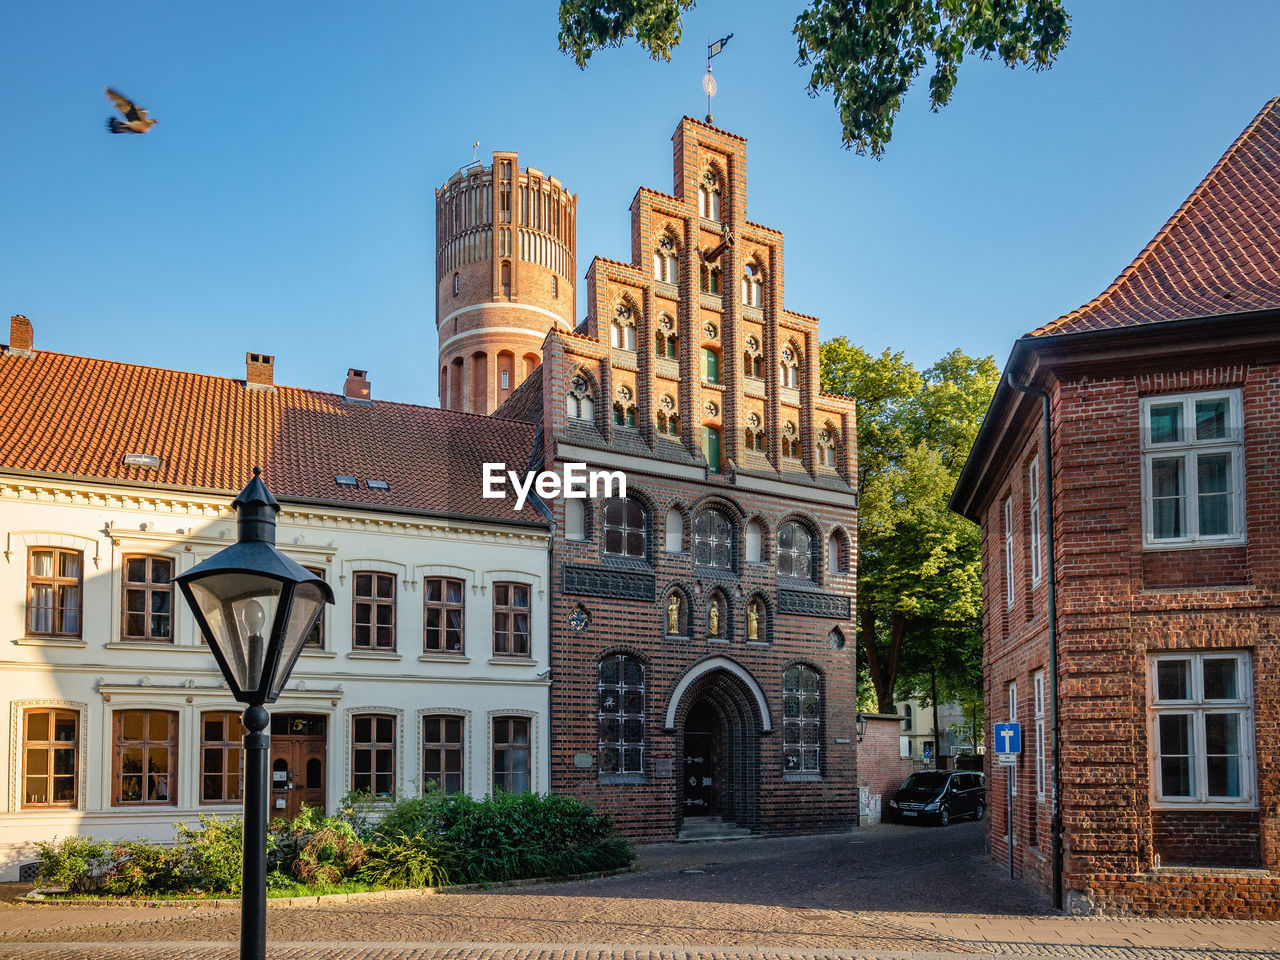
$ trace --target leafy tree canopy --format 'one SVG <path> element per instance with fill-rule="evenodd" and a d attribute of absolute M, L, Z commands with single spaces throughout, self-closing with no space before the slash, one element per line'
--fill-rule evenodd
<path fill-rule="evenodd" d="M 797 64 L 811 68 L 806 92 L 815 97 L 830 92 L 840 117 L 843 145 L 863 155 L 882 156 L 904 96 L 918 75 L 933 62 L 929 86 L 931 109 L 935 111 L 949 102 L 956 85 L 959 67 L 966 54 L 1038 70 L 1050 67 L 1070 36 L 1069 17 L 1059 0 L 814 0 L 797 17 L 792 31 L 798 42 Z M 681 40 L 681 16 L 696 0 L 561 0 L 559 46 L 583 68 L 596 50 L 617 46 L 632 37 L 655 59 L 667 60 Z"/>
<path fill-rule="evenodd" d="M 926 370 L 919 371 L 898 352 L 874 356 L 839 336 L 821 346 L 821 389 L 857 399 L 859 472 L 858 569 L 859 642 L 882 712 L 892 712 L 896 692 L 930 687 L 936 675 L 945 690 L 961 695 L 979 683 L 981 664 L 981 530 L 947 509 L 948 500 L 1001 374 L 992 357 L 974 359 L 955 349 Z"/>

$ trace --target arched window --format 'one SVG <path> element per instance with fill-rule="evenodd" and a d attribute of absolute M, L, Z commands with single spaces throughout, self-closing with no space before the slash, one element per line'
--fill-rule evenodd
<path fill-rule="evenodd" d="M 500 273 L 502 293 L 503 296 L 509 298 L 511 293 L 511 271 L 509 262 L 504 261 L 501 265 Z"/>
<path fill-rule="evenodd" d="M 701 289 L 703 293 L 714 295 L 719 295 L 720 291 L 720 268 L 715 265 L 708 266 L 707 264 L 703 264 L 701 271 Z"/>
<path fill-rule="evenodd" d="M 618 497 L 607 502 L 604 513 L 604 550 L 606 554 L 642 558 L 646 557 L 646 518 L 644 509 L 638 501 L 628 497 Z"/>
<path fill-rule="evenodd" d="M 783 771 L 787 774 L 817 774 L 821 772 L 820 760 L 821 726 L 820 679 L 816 671 L 805 665 L 794 665 L 783 673 Z"/>
<path fill-rule="evenodd" d="M 708 509 L 700 513 L 695 521 L 694 540 L 694 562 L 702 565 L 729 569 L 733 568 L 734 540 L 734 525 L 726 515 L 715 509 Z"/>
<path fill-rule="evenodd" d="M 741 295 L 743 304 L 758 307 L 762 305 L 763 270 L 756 263 L 749 263 L 744 268 Z"/>
<path fill-rule="evenodd" d="M 631 309 L 627 304 L 620 304 L 615 311 L 615 318 L 611 323 L 611 344 L 613 348 L 632 351 L 636 351 L 636 332 Z"/>
<path fill-rule="evenodd" d="M 759 338 L 754 335 L 748 335 L 744 342 L 744 375 L 762 380 L 764 371 L 764 364 L 761 352 L 761 344 Z"/>
<path fill-rule="evenodd" d="M 787 458 L 796 459 L 800 459 L 800 448 L 797 429 L 794 422 L 788 421 L 783 425 L 782 448 L 782 456 Z"/>
<path fill-rule="evenodd" d="M 699 212 L 700 216 L 716 221 L 721 221 L 721 188 L 720 179 L 715 170 L 708 170 L 704 174 L 699 187 Z"/>
<path fill-rule="evenodd" d="M 680 553 L 683 549 L 683 515 L 678 508 L 672 507 L 666 512 L 665 549 L 667 553 Z"/>
<path fill-rule="evenodd" d="M 833 574 L 838 574 L 846 572 L 842 540 L 839 534 L 833 533 L 827 539 L 827 572 Z"/>
<path fill-rule="evenodd" d="M 577 375 L 571 382 L 570 389 L 567 395 L 567 412 L 570 419 L 584 420 L 590 422 L 594 422 L 594 404 L 589 382 L 583 375 Z"/>
<path fill-rule="evenodd" d="M 636 406 L 634 400 L 634 393 L 628 385 L 622 384 L 616 390 L 616 400 L 613 406 L 615 424 L 633 427 L 637 426 L 636 415 Z"/>
<path fill-rule="evenodd" d="M 799 358 L 798 353 L 794 346 L 788 345 L 781 351 L 779 364 L 780 386 L 794 389 L 798 389 L 799 379 Z"/>
<path fill-rule="evenodd" d="M 676 409 L 675 399 L 670 394 L 662 394 L 659 399 L 659 411 L 656 417 L 659 433 L 679 436 L 679 415 Z"/>
<path fill-rule="evenodd" d="M 746 556 L 746 563 L 759 563 L 762 559 L 762 539 L 763 531 L 761 526 L 757 521 L 753 520 L 747 524 L 745 540 Z"/>
<path fill-rule="evenodd" d="M 565 506 L 565 539 L 570 540 L 581 541 L 586 539 L 586 533 L 584 500 L 576 498 L 567 498 L 564 500 Z"/>
<path fill-rule="evenodd" d="M 678 354 L 678 338 L 674 321 L 669 315 L 663 314 L 658 318 L 657 329 L 655 333 L 655 355 L 659 357 L 677 358 Z"/>
<path fill-rule="evenodd" d="M 748 414 L 746 425 L 744 429 L 744 445 L 747 450 L 765 451 L 765 438 L 762 419 L 759 414 L 754 411 Z"/>
<path fill-rule="evenodd" d="M 778 570 L 780 574 L 801 579 L 810 579 L 812 575 L 812 539 L 808 531 L 797 522 L 785 522 L 778 529 Z"/>
<path fill-rule="evenodd" d="M 678 282 L 678 247 L 673 237 L 669 234 L 663 234 L 654 251 L 654 276 L 656 280 L 674 284 Z"/>
<path fill-rule="evenodd" d="M 633 656 L 619 654 L 606 657 L 600 661 L 598 672 L 599 745 L 598 754 L 599 772 L 604 775 L 619 774 L 644 774 L 645 673 L 643 664 Z"/>
<path fill-rule="evenodd" d="M 819 464 L 830 467 L 836 467 L 835 447 L 838 434 L 830 422 L 826 422 L 817 434 L 817 460 Z"/>

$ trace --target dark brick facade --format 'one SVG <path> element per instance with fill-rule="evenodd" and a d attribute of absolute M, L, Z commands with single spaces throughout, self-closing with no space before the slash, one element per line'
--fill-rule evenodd
<path fill-rule="evenodd" d="M 852 400 L 818 393 L 818 321 L 782 308 L 782 234 L 746 220 L 745 140 L 685 117 L 674 136 L 675 196 L 641 189 L 632 204 L 633 264 L 596 259 L 588 272 L 588 317 L 576 333 L 551 332 L 544 343 L 542 373 L 496 414 L 533 418 L 538 407 L 526 393 L 539 390 L 545 469 L 560 471 L 565 462 L 626 471 L 629 495 L 645 507 L 645 556 L 618 558 L 604 553 L 603 503 L 587 501 L 584 540 L 567 539 L 566 502 L 552 501 L 556 527 L 553 546 L 551 775 L 554 790 L 573 794 L 612 814 L 628 835 L 652 841 L 676 837 L 686 810 L 686 729 L 709 745 L 710 811 L 759 833 L 808 832 L 852 827 L 857 817 L 854 592 L 856 568 L 856 435 Z M 644 667 L 644 769 L 617 775 L 600 770 L 599 663 L 613 652 L 635 657 Z M 796 664 L 814 670 L 819 682 L 818 769 L 784 773 L 784 673 Z M 719 510 L 733 525 L 732 570 L 694 564 L 693 542 L 696 519 L 709 507 Z M 794 579 L 778 574 L 778 529 L 786 520 L 798 522 L 812 538 L 812 578 Z M 699 215 L 698 191 L 710 172 L 720 193 L 721 219 Z M 570 418 L 566 401 L 577 377 L 592 400 L 593 416 Z M 668 635 L 665 612 L 673 594 L 681 610 L 679 635 Z M 708 463 L 707 428 L 720 432 L 720 464 Z M 676 268 L 659 279 L 652 258 L 660 251 L 676 259 Z M 748 562 L 748 524 L 760 531 L 761 559 Z M 611 334 L 613 322 L 635 325 L 634 350 L 627 349 L 628 334 Z M 719 293 L 704 288 L 710 266 L 724 274 Z M 720 604 L 719 636 L 709 636 L 709 607 Z M 741 295 L 743 275 L 759 277 L 760 293 Z M 748 639 L 748 606 L 759 610 L 757 639 Z M 718 357 L 718 376 L 708 376 L 702 358 L 708 349 Z M 678 340 L 674 352 L 655 346 L 673 332 Z M 672 522 L 683 528 L 678 543 L 667 541 Z"/>

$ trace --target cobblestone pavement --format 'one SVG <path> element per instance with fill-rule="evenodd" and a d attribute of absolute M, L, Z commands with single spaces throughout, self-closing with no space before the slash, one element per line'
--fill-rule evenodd
<path fill-rule="evenodd" d="M 643 847 L 638 872 L 593 880 L 455 894 L 404 894 L 384 898 L 269 907 L 270 958 L 414 960 L 682 960 L 759 958 L 945 958 L 1006 956 L 1226 960 L 1280 956 L 1280 924 L 1090 919 L 1060 917 L 1026 888 L 1012 882 L 983 853 L 983 827 L 978 824 L 957 824 L 945 829 L 881 825 L 835 836 Z M 139 960 L 237 956 L 237 909 L 145 908 L 0 903 L 0 958 Z"/>

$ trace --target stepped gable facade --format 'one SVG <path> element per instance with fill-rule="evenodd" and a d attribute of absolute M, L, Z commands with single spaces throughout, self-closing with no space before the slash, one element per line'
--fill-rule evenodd
<path fill-rule="evenodd" d="M 567 462 L 624 472 L 627 494 L 553 501 L 551 777 L 555 790 L 572 793 L 611 813 L 628 834 L 648 841 L 725 832 L 798 832 L 848 828 L 857 817 L 854 598 L 856 571 L 856 427 L 853 400 L 819 392 L 819 321 L 784 307 L 784 235 L 747 219 L 746 140 L 686 116 L 673 135 L 674 182 L 671 194 L 641 187 L 631 204 L 631 263 L 595 258 L 587 272 L 585 320 L 573 331 L 551 328 L 543 345 L 543 367 L 496 412 L 542 425 L 541 468 L 561 472 Z"/>

